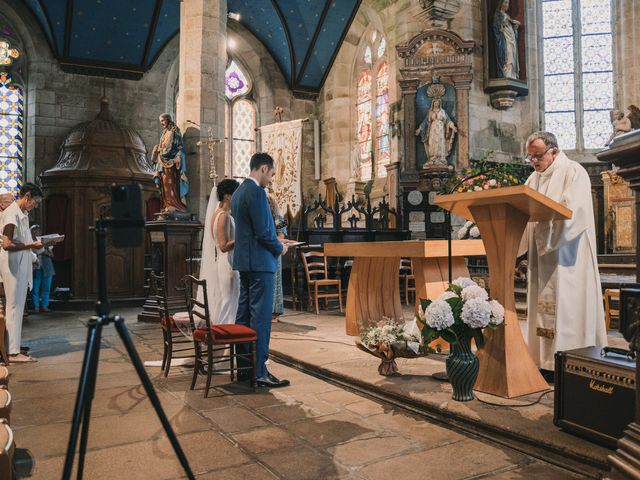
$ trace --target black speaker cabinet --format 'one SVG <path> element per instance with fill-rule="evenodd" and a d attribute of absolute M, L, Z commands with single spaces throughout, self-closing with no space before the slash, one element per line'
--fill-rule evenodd
<path fill-rule="evenodd" d="M 617 440 L 623 436 L 623 431 L 634 418 L 635 408 L 635 376 L 636 362 L 622 350 L 609 351 L 596 347 L 589 347 L 579 349 L 555 353 L 555 395 L 554 424 L 568 431 L 610 448 L 616 448 Z"/>

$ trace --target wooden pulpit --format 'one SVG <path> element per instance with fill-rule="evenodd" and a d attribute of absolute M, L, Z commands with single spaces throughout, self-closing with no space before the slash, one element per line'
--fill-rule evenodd
<path fill-rule="evenodd" d="M 528 222 L 570 219 L 572 215 L 571 210 L 526 186 L 516 186 L 475 192 L 459 193 L 436 197 L 434 203 L 464 218 L 474 221 L 479 228 L 486 252 L 489 269 L 489 283 L 491 297 L 499 301 L 505 308 L 504 326 L 493 331 L 487 331 L 485 346 L 478 351 L 480 370 L 474 389 L 506 398 L 516 397 L 549 389 L 547 382 L 542 377 L 525 344 L 517 318 L 514 293 L 514 277 L 515 263 L 520 242 Z"/>
<path fill-rule="evenodd" d="M 400 299 L 399 274 L 401 257 L 412 258 L 416 289 L 416 304 L 423 298 L 435 299 L 446 290 L 448 281 L 448 253 L 447 242 L 443 240 L 424 241 L 355 242 L 349 243 L 324 243 L 324 255 L 338 257 L 355 257 L 349 280 L 346 308 L 346 335 L 356 336 L 385 317 L 397 320 L 404 318 Z M 470 276 L 463 257 L 484 255 L 485 251 L 481 240 L 457 240 L 452 242 L 452 266 L 453 278 Z"/>

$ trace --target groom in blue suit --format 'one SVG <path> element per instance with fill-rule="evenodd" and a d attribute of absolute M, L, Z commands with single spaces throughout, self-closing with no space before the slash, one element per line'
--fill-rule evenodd
<path fill-rule="evenodd" d="M 256 359 L 256 373 L 258 385 L 273 388 L 290 385 L 288 380 L 281 380 L 269 373 L 265 365 L 269 352 L 274 285 L 274 275 L 277 269 L 277 257 L 286 253 L 287 247 L 276 236 L 275 225 L 264 189 L 270 184 L 275 174 L 274 159 L 266 153 L 256 153 L 250 158 L 250 174 L 232 195 L 231 212 L 236 224 L 233 269 L 240 272 L 240 295 L 236 323 L 250 327 L 257 332 Z M 243 353 L 248 353 L 248 348 L 243 347 Z"/>

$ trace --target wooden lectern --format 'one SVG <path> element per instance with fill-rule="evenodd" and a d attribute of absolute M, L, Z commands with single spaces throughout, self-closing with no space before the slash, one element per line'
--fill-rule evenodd
<path fill-rule="evenodd" d="M 346 335 L 355 336 L 370 326 L 373 326 L 384 317 L 398 320 L 403 318 L 402 306 L 400 300 L 399 278 L 400 260 L 402 256 L 412 258 L 416 289 L 416 304 L 423 298 L 436 298 L 446 290 L 448 280 L 447 251 L 447 242 L 443 240 L 424 241 L 355 242 L 345 243 L 324 243 L 325 256 L 354 257 L 347 294 L 346 313 Z M 484 255 L 484 248 L 480 240 L 457 240 L 452 242 L 452 264 L 453 278 L 461 276 L 470 276 L 463 257 L 468 256 Z"/>
<path fill-rule="evenodd" d="M 436 197 L 434 203 L 460 216 L 475 222 L 479 229 L 485 246 L 489 270 L 489 283 L 491 296 L 500 302 L 505 308 L 504 328 L 486 332 L 485 346 L 477 352 L 481 369 L 474 389 L 506 398 L 515 397 L 549 389 L 548 385 L 539 372 L 524 342 L 516 313 L 514 291 L 514 269 L 520 242 L 528 222 L 569 219 L 572 215 L 571 210 L 526 186 L 516 186 L 474 192 L 460 193 Z"/>

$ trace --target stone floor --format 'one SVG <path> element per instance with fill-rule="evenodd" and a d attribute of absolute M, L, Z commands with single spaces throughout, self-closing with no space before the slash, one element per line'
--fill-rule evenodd
<path fill-rule="evenodd" d="M 383 479 L 396 478 L 406 480 L 430 477 L 449 479 L 548 479 L 583 478 L 525 454 L 452 427 L 368 398 L 271 360 L 270 368 L 277 376 L 289 378 L 293 386 L 284 389 L 251 391 L 247 386 L 227 385 L 227 377 L 218 377 L 209 398 L 203 398 L 203 379 L 195 391 L 189 391 L 190 368 L 174 367 L 166 380 L 159 375 L 159 368 L 148 367 L 163 406 L 198 479 Z M 30 346 L 39 363 L 11 366 L 10 390 L 15 401 L 11 420 L 17 446 L 16 464 L 19 478 L 60 479 L 87 331 L 82 324 L 88 313 L 56 313 L 31 316 L 25 326 L 23 343 Z M 84 477 L 90 479 L 183 479 L 183 474 L 112 325 L 105 329 Z M 308 358 L 324 354 L 321 346 L 343 343 L 341 338 L 333 340 L 312 338 L 311 316 L 297 316 L 292 312 L 274 327 L 274 344 L 280 352 L 306 350 Z M 127 310 L 128 325 L 143 361 L 160 359 L 161 335 L 157 325 L 135 323 L 136 310 Z M 306 340 L 291 334 L 296 333 L 307 330 Z M 324 355 L 336 355 L 329 349 Z M 334 362 L 345 360 L 334 356 Z"/>

